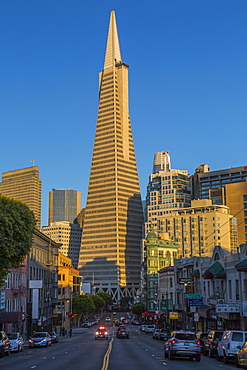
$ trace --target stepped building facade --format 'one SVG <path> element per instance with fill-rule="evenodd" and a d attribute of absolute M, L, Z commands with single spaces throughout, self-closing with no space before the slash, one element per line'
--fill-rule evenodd
<path fill-rule="evenodd" d="M 104 66 L 103 70 L 99 75 L 99 106 L 88 193 L 84 221 L 79 264 L 83 277 L 83 282 L 91 282 L 96 291 L 103 291 L 112 295 L 114 301 L 118 301 L 122 296 L 134 296 L 139 287 L 140 279 L 141 247 L 143 216 L 141 197 L 128 106 L 128 65 L 122 62 L 115 15 L 112 10 L 110 18 Z"/>

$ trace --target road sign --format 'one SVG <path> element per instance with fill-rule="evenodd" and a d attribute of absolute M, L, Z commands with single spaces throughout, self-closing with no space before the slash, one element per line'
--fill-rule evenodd
<path fill-rule="evenodd" d="M 193 306 L 197 307 L 199 306 L 203 306 L 203 297 L 199 297 L 201 298 L 189 298 L 188 301 L 188 305 L 189 307 Z"/>
<path fill-rule="evenodd" d="M 193 279 L 191 278 L 179 278 L 179 284 L 193 284 Z"/>
<path fill-rule="evenodd" d="M 199 294 L 185 294 L 185 298 L 201 298 L 201 295 Z"/>

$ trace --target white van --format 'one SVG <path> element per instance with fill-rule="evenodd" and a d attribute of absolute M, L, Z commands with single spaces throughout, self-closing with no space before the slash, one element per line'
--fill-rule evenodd
<path fill-rule="evenodd" d="M 235 361 L 235 359 L 236 353 L 239 349 L 247 340 L 247 331 L 229 330 L 228 330 L 223 333 L 221 341 L 219 341 L 217 349 L 217 360 L 219 360 L 219 362 L 222 358 L 224 363 L 228 363 L 230 361 Z"/>

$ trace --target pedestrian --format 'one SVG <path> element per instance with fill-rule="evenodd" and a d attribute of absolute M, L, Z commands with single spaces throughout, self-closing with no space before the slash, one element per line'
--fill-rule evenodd
<path fill-rule="evenodd" d="M 61 325 L 60 327 L 60 335 L 61 337 L 63 333 L 63 329 Z"/>
<path fill-rule="evenodd" d="M 70 328 L 69 333 L 70 339 L 72 336 L 72 328 Z"/>
<path fill-rule="evenodd" d="M 68 330 L 64 329 L 64 337 L 67 337 L 67 331 Z"/>

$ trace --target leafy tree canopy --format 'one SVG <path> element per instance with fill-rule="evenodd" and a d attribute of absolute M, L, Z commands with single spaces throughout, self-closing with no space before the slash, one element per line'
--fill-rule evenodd
<path fill-rule="evenodd" d="M 34 215 L 27 205 L 18 200 L 11 199 L 3 196 L 0 193 L 0 280 L 4 279 L 8 273 L 9 269 L 14 268 L 18 268 L 21 263 L 29 253 L 32 243 L 33 235 L 35 228 L 35 220 Z"/>
<path fill-rule="evenodd" d="M 91 313 L 95 310 L 95 306 L 92 298 L 88 295 L 76 295 L 73 299 L 73 313 L 75 313 L 79 315 L 87 315 Z"/>
<path fill-rule="evenodd" d="M 144 304 L 139 302 L 135 303 L 134 303 L 131 308 L 132 313 L 137 315 L 140 316 L 141 316 L 142 312 L 144 312 Z"/>
<path fill-rule="evenodd" d="M 103 292 L 99 292 L 95 294 L 98 295 L 103 298 L 105 302 L 105 306 L 113 304 L 112 303 L 112 298 L 110 294 Z"/>
<path fill-rule="evenodd" d="M 91 297 L 94 303 L 95 307 L 95 312 L 97 312 L 102 308 L 105 306 L 105 302 L 103 298 L 99 295 L 95 294 L 97 295 L 91 295 Z"/>

